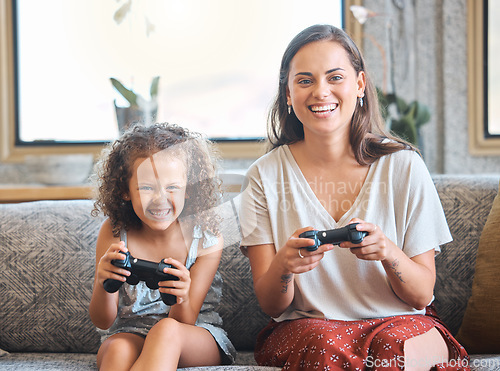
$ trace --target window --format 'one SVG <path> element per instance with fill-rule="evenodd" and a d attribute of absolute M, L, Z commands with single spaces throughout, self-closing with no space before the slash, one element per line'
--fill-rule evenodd
<path fill-rule="evenodd" d="M 500 74 L 495 67 L 500 59 L 500 5 L 498 1 L 484 0 L 468 0 L 468 63 L 469 105 L 469 149 L 472 155 L 500 155 L 500 106 L 494 103 L 500 99 Z"/>
<path fill-rule="evenodd" d="M 282 54 L 291 38 L 300 30 L 314 23 L 329 23 L 342 26 L 343 15 L 352 1 L 332 0 L 286 0 L 279 1 L 205 0 L 160 1 L 156 0 L 0 0 L 1 13 L 0 26 L 0 117 L 2 158 L 15 160 L 27 153 L 98 152 L 104 143 L 118 137 L 114 100 L 119 105 L 126 105 L 108 79 L 113 77 L 147 97 L 149 85 L 154 76 L 160 76 L 157 121 L 173 122 L 204 133 L 219 142 L 224 155 L 236 150 L 235 156 L 256 157 L 256 139 L 265 137 L 267 113 L 276 90 L 279 65 Z M 122 22 L 115 22 L 113 17 L 117 9 L 127 3 L 133 4 Z M 316 11 L 305 12 L 305 8 Z"/>

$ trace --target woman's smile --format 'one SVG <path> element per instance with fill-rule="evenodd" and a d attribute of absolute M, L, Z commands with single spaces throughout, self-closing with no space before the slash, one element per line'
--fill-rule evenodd
<path fill-rule="evenodd" d="M 303 126 L 306 133 L 323 136 L 329 134 L 342 135 L 347 139 L 351 119 L 357 103 L 358 97 L 363 94 L 365 84 L 363 73 L 357 74 L 351 64 L 348 54 L 340 44 L 332 41 L 315 41 L 304 46 L 296 53 L 290 64 L 289 79 L 287 87 L 287 104 L 293 108 L 294 113 Z"/>
<path fill-rule="evenodd" d="M 320 105 L 318 104 L 314 104 L 316 105 L 311 105 L 308 107 L 310 111 L 314 113 L 316 115 L 314 116 L 323 117 L 327 117 L 332 113 L 335 111 L 338 106 L 338 104 L 324 104 Z"/>

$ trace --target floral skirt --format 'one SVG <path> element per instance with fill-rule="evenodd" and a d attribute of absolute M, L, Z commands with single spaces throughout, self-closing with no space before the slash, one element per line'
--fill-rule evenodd
<path fill-rule="evenodd" d="M 436 370 L 469 370 L 468 364 L 469 360 L 466 350 L 458 343 L 437 316 L 433 307 L 429 306 L 425 315 L 409 315 L 354 321 L 345 321 L 308 318 L 279 322 L 271 321 L 258 335 L 255 351 L 255 359 L 259 365 L 281 367 L 286 370 L 403 370 L 405 365 L 404 352 L 404 344 L 406 340 L 425 333 L 435 327 L 443 336 L 448 346 L 450 358 L 448 363 L 435 365 Z"/>

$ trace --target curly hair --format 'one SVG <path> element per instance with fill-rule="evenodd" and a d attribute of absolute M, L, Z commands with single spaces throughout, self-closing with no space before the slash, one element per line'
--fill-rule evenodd
<path fill-rule="evenodd" d="M 199 134 L 173 124 L 159 123 L 150 126 L 138 124 L 131 127 L 118 139 L 106 147 L 103 151 L 95 169 L 93 178 L 96 185 L 96 198 L 92 215 L 96 216 L 101 212 L 110 219 L 114 235 L 118 236 L 121 229 L 140 229 L 143 224 L 133 209 L 131 201 L 124 200 L 124 196 L 129 193 L 129 182 L 132 176 L 133 163 L 140 158 L 147 158 L 163 150 L 175 148 L 174 155 L 185 162 L 187 173 L 186 202 L 179 218 L 188 216 L 191 223 L 200 227 L 202 231 L 208 230 L 218 235 L 220 218 L 215 214 L 214 209 L 222 200 L 221 180 L 216 176 L 219 157 L 212 143 Z"/>
<path fill-rule="evenodd" d="M 342 30 L 331 25 L 314 25 L 305 29 L 294 37 L 285 51 L 281 62 L 278 92 L 269 113 L 268 128 L 268 136 L 271 146 L 270 150 L 282 145 L 295 143 L 304 139 L 304 130 L 302 124 L 292 111 L 289 115 L 288 110 L 286 94 L 291 61 L 296 54 L 303 46 L 316 41 L 328 40 L 340 44 L 345 50 L 356 73 L 365 72 L 366 80 L 364 104 L 356 107 L 351 121 L 350 134 L 350 143 L 357 161 L 360 165 L 368 165 L 385 155 L 404 149 L 416 150 L 412 145 L 401 139 L 392 135 L 384 129 L 384 122 L 380 112 L 378 99 L 375 87 L 365 68 L 365 63 L 361 53 L 351 38 Z M 392 140 L 386 141 L 387 138 Z"/>

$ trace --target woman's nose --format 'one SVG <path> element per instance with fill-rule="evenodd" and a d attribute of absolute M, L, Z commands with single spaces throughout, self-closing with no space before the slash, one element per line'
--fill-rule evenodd
<path fill-rule="evenodd" d="M 328 83 L 321 81 L 319 81 L 315 86 L 313 92 L 314 97 L 317 98 L 321 99 L 326 97 L 330 95 L 331 93 L 330 87 Z"/>

